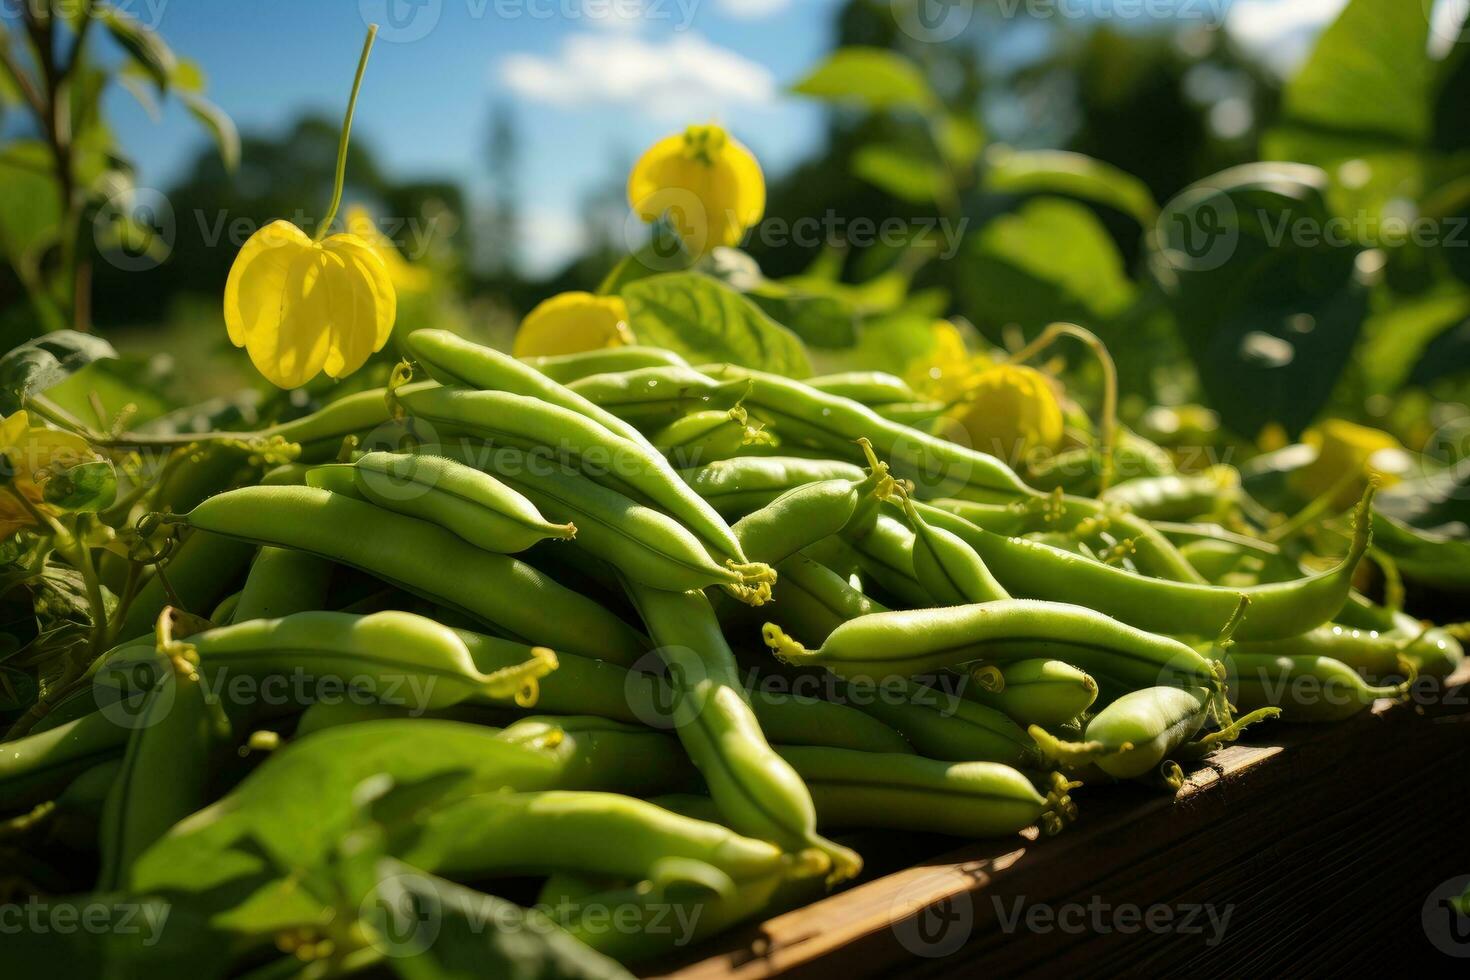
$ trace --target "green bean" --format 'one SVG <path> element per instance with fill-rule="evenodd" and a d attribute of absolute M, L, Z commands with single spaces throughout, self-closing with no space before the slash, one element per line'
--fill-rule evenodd
<path fill-rule="evenodd" d="M 213 623 L 226 624 L 232 621 L 235 611 L 238 607 L 243 590 L 228 594 L 217 603 L 206 618 Z"/>
<path fill-rule="evenodd" d="M 871 473 L 860 481 L 832 480 L 804 485 L 786 492 L 768 504 L 740 519 L 732 528 L 744 552 L 751 560 L 771 565 L 790 557 L 809 545 L 845 531 L 857 535 L 864 534 L 876 516 L 878 503 L 892 491 L 893 483 L 884 465 L 873 459 Z"/>
<path fill-rule="evenodd" d="M 778 580 L 773 593 L 774 608 L 786 629 L 800 641 L 811 646 L 818 646 L 841 624 L 858 616 L 885 610 L 882 605 L 853 588 L 839 575 L 803 553 L 793 556 L 777 564 Z"/>
<path fill-rule="evenodd" d="M 599 605 L 560 586 L 540 572 L 512 558 L 484 552 L 437 526 L 310 487 L 247 487 L 208 499 L 187 516 L 188 522 L 203 529 L 260 544 L 302 550 L 360 569 L 426 598 L 439 601 L 480 618 L 517 637 L 537 640 L 559 649 L 631 664 L 645 648 L 643 639 L 625 623 Z"/>
<path fill-rule="evenodd" d="M 209 802 L 208 785 L 213 768 L 212 758 L 228 738 L 229 728 L 218 708 L 212 710 L 197 667 L 183 656 L 165 656 L 158 659 L 163 671 L 148 693 L 129 739 L 121 768 L 106 799 L 99 833 L 101 858 L 97 889 L 106 891 L 121 887 L 137 857 L 174 825 Z"/>
<path fill-rule="evenodd" d="M 758 689 L 750 693 L 750 703 L 763 732 L 769 740 L 778 744 L 840 748 L 858 751 L 911 755 L 915 750 L 905 737 L 888 724 L 851 706 L 799 695 Z"/>
<path fill-rule="evenodd" d="M 595 480 L 626 485 L 686 525 L 718 559 L 747 564 L 738 542 L 725 521 L 679 479 L 663 458 L 651 449 L 611 434 L 596 423 L 575 412 L 523 396 L 499 392 L 438 389 L 402 399 L 408 412 L 443 428 L 445 432 L 480 437 L 523 449 L 550 448 L 576 456 L 581 469 Z M 605 464 L 612 471 L 599 475 L 589 471 L 602 469 Z"/>
<path fill-rule="evenodd" d="M 451 459 L 433 455 L 403 455 L 373 451 L 358 458 L 352 464 L 317 468 L 307 481 L 315 487 L 314 476 L 328 470 L 349 473 L 359 495 L 375 505 L 440 525 L 484 550 L 508 554 L 523 552 L 543 540 L 570 540 L 576 536 L 576 526 L 549 522 L 528 499 L 491 475 Z"/>
<path fill-rule="evenodd" d="M 853 699 L 856 707 L 895 729 L 925 757 L 947 761 L 989 761 L 1035 769 L 1042 761 L 1033 739 L 1011 719 L 999 711 L 926 685 L 889 679 L 874 698 Z"/>
<path fill-rule="evenodd" d="M 849 621 L 836 629 L 820 648 L 810 651 L 788 638 L 776 624 L 767 623 L 763 631 L 767 643 L 781 660 L 798 665 L 824 666 L 843 676 L 878 678 L 915 675 L 983 660 L 999 664 L 1042 656 L 1074 664 L 1095 678 L 1108 701 L 1126 691 L 1168 683 L 1222 689 L 1223 667 L 1181 642 L 1131 627 L 1085 607 L 1033 600 L 1012 600 L 969 605 L 876 613 Z"/>
<path fill-rule="evenodd" d="M 637 429 L 533 368 L 491 348 L 475 344 L 444 330 L 422 329 L 409 334 L 406 344 L 409 350 L 435 380 L 468 388 L 507 392 L 532 398 L 576 413 L 590 419 L 609 432 L 646 448 L 650 445 Z"/>
<path fill-rule="evenodd" d="M 876 755 L 835 749 L 780 747 L 779 752 L 809 784 L 821 823 L 825 828 L 862 827 L 941 833 L 969 839 L 1008 836 L 1038 822 L 1054 833 L 1075 810 L 1067 793 L 1072 785 L 1053 775 L 1051 792 L 1041 795 L 1026 776 L 1007 765 L 981 761 L 947 762 L 915 756 Z"/>
<path fill-rule="evenodd" d="M 775 436 L 760 427 L 750 425 L 745 410 L 737 406 L 730 409 L 695 412 L 677 419 L 657 432 L 652 438 L 652 443 L 675 467 L 686 468 L 738 456 L 756 446 L 775 446 Z"/>
<path fill-rule="evenodd" d="M 217 602 L 237 587 L 236 582 L 256 552 L 253 547 L 227 536 L 196 530 L 182 540 L 175 553 L 134 596 L 115 632 L 118 638 L 127 640 L 151 634 L 158 617 L 166 607 L 177 602 L 184 608 L 202 614 L 212 609 Z"/>
<path fill-rule="evenodd" d="M 930 426 L 943 416 L 952 407 L 951 403 L 938 401 L 904 401 L 871 405 L 873 411 L 888 421 L 901 425 L 926 431 L 924 427 Z"/>
<path fill-rule="evenodd" d="M 799 777 L 770 748 L 744 695 L 735 660 L 707 599 L 698 592 L 668 593 L 629 583 L 628 590 L 672 675 L 677 733 L 692 761 L 700 770 L 729 824 L 739 831 L 797 851 L 813 848 L 824 855 L 833 880 L 852 876 L 861 868 L 861 859 L 851 851 L 817 836 L 810 798 Z"/>
<path fill-rule="evenodd" d="M 94 712 L 53 728 L 6 742 L 0 748 L 0 810 L 18 810 L 50 798 L 80 773 L 99 763 L 121 755 L 131 730 L 102 712 Z"/>
<path fill-rule="evenodd" d="M 565 385 L 594 374 L 622 372 L 650 367 L 684 367 L 689 365 L 682 357 L 663 348 L 633 345 L 627 345 L 559 355 L 522 358 L 523 362 L 555 381 Z"/>
<path fill-rule="evenodd" d="M 334 564 L 308 552 L 266 546 L 260 549 L 247 576 L 244 588 L 230 618 L 212 620 L 219 625 L 253 619 L 269 619 L 321 608 L 325 600 Z"/>
<path fill-rule="evenodd" d="M 621 372 L 586 376 L 570 384 L 571 390 L 626 421 L 647 428 L 663 426 L 692 411 L 733 407 L 748 386 L 741 380 L 719 382 L 690 367 L 676 365 L 650 367 Z"/>
<path fill-rule="evenodd" d="M 1137 516 L 1150 520 L 1188 520 L 1204 514 L 1214 513 L 1237 498 L 1240 487 L 1240 473 L 1232 466 L 1221 464 L 1197 473 L 1139 477 L 1108 488 L 1102 499 L 1109 503 L 1125 506 Z"/>
<path fill-rule="evenodd" d="M 770 457 L 740 457 L 714 462 L 696 469 L 680 471 L 680 476 L 725 518 L 738 518 L 768 504 L 787 491 L 809 483 L 837 479 L 860 481 L 865 477 L 863 469 L 848 462 L 776 456 Z"/>
<path fill-rule="evenodd" d="M 1268 654 L 1237 653 L 1233 649 L 1225 659 L 1229 670 L 1231 701 L 1244 711 L 1272 706 L 1281 708 L 1284 720 L 1291 722 L 1327 722 L 1344 720 L 1370 706 L 1377 698 L 1398 698 L 1406 694 L 1410 686 L 1410 679 L 1399 685 L 1369 686 L 1354 669 L 1340 661 L 1324 656 L 1280 656 Z"/>
<path fill-rule="evenodd" d="M 393 416 L 388 405 L 386 388 L 376 388 L 354 393 L 331 402 L 309 415 L 262 430 L 259 435 L 266 438 L 277 437 L 302 446 L 302 460 L 315 462 L 333 458 L 337 454 L 344 438 L 368 432 L 392 422 Z M 402 386 L 398 394 L 438 387 L 432 381 Z"/>
<path fill-rule="evenodd" d="M 716 563 L 704 544 L 678 521 L 656 509 L 642 505 L 615 490 L 557 466 L 553 461 L 511 449 L 492 450 L 483 464 L 473 448 L 464 444 L 442 450 L 476 465 L 491 465 L 505 482 L 527 498 L 547 516 L 578 527 L 575 548 L 609 564 L 633 580 L 668 591 L 682 591 L 720 585 L 743 602 L 755 605 L 768 601 L 774 574 L 768 565 L 757 563 Z"/>
<path fill-rule="evenodd" d="M 1335 624 L 1328 624 L 1287 639 L 1236 643 L 1233 653 L 1315 658 L 1324 657 L 1344 663 L 1372 682 L 1391 676 L 1402 676 L 1404 661 L 1410 662 L 1419 675 L 1442 678 L 1452 673 L 1464 659 L 1460 643 L 1445 630 L 1424 626 L 1408 616 L 1396 629 L 1384 632 Z"/>
<path fill-rule="evenodd" d="M 966 698 L 1001 711 L 1021 725 L 1040 725 L 1044 727 L 1063 724 L 1082 715 L 1098 698 L 1098 686 L 1094 679 L 1079 668 L 1059 660 L 1028 659 L 1010 662 L 992 669 L 999 680 L 998 689 L 992 690 L 980 682 L 965 685 L 960 694 Z"/>
<path fill-rule="evenodd" d="M 914 535 L 911 556 L 911 565 L 915 578 L 926 593 L 941 605 L 957 605 L 1011 598 L 1004 587 L 997 581 L 972 547 L 948 530 L 933 526 L 924 520 L 905 493 L 901 497 L 905 513 Z"/>
<path fill-rule="evenodd" d="M 403 860 L 419 869 L 454 876 L 483 876 L 499 874 L 542 874 L 563 871 L 646 880 L 691 880 L 701 884 L 713 881 L 717 891 L 731 891 L 735 882 L 806 869 L 771 843 L 745 837 L 720 825 L 683 817 L 640 800 L 612 793 L 550 790 L 537 792 L 477 794 L 435 809 L 417 822 L 413 840 L 400 849 Z"/>
<path fill-rule="evenodd" d="M 903 604 L 912 607 L 930 607 L 940 604 L 917 579 L 913 568 L 916 535 L 906 524 L 880 512 L 870 531 L 855 539 L 848 539 L 864 579 L 870 579 L 885 592 Z"/>
<path fill-rule="evenodd" d="M 1028 597 L 1081 603 L 1131 625 L 1155 632 L 1206 636 L 1213 635 L 1228 618 L 1243 593 L 1251 599 L 1250 611 L 1238 629 L 1238 639 L 1269 639 L 1289 637 L 1328 621 L 1346 601 L 1353 573 L 1368 546 L 1372 526 L 1367 517 L 1371 492 L 1359 505 L 1355 532 L 1349 553 L 1332 569 L 1289 582 L 1268 584 L 1236 590 L 1196 584 L 1158 580 L 1094 561 L 1033 541 L 992 533 L 952 515 L 944 519 L 931 510 L 924 516 L 949 529 L 973 547 L 1000 582 L 1013 592 Z"/>
<path fill-rule="evenodd" d="M 917 396 L 907 383 L 894 375 L 878 371 L 854 371 L 807 378 L 805 384 L 833 396 L 849 399 L 871 406 L 876 406 L 894 402 L 912 402 L 917 400 Z"/>

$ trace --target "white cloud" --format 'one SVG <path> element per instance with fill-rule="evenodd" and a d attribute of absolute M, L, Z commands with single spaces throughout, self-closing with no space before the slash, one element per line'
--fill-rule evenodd
<path fill-rule="evenodd" d="M 1227 30 L 1244 48 L 1263 60 L 1282 75 L 1288 75 L 1303 62 L 1321 31 L 1336 18 L 1346 5 L 1347 0 L 1236 0 L 1228 12 L 1226 23 Z"/>
<path fill-rule="evenodd" d="M 614 34 L 572 36 L 565 39 L 558 53 L 550 58 L 517 53 L 504 58 L 499 67 L 500 80 L 519 95 L 530 100 L 564 108 L 615 105 L 637 108 L 656 118 L 695 118 L 714 115 L 733 105 L 757 105 L 773 101 L 777 84 L 769 69 L 688 32 L 664 42 Z"/>
<path fill-rule="evenodd" d="M 556 208 L 533 207 L 524 213 L 519 223 L 522 235 L 521 271 L 535 277 L 547 276 L 555 273 L 587 248 L 586 230 L 580 215 L 573 212 Z"/>
<path fill-rule="evenodd" d="M 790 0 L 718 0 L 718 8 L 728 16 L 740 19 L 761 19 L 784 11 L 790 5 Z"/>

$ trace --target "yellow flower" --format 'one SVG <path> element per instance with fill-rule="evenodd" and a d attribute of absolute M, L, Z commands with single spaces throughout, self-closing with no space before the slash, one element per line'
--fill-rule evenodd
<path fill-rule="evenodd" d="M 513 354 L 518 357 L 559 355 L 633 343 L 633 336 L 626 322 L 628 314 L 623 300 L 615 296 L 598 296 L 584 292 L 573 291 L 554 296 L 537 305 L 522 321 L 513 344 Z"/>
<path fill-rule="evenodd" d="M 347 209 L 346 224 L 348 233 L 356 236 L 368 244 L 382 262 L 396 290 L 403 293 L 413 293 L 422 292 L 428 288 L 430 277 L 427 271 L 406 261 L 396 246 L 378 227 L 365 207 L 353 204 Z"/>
<path fill-rule="evenodd" d="M 964 339 L 958 328 L 948 320 L 940 319 L 933 322 L 930 327 L 931 347 L 925 356 L 915 359 L 903 367 L 903 378 L 923 397 L 936 401 L 951 402 L 959 398 L 976 373 L 976 360 L 966 348 Z"/>
<path fill-rule="evenodd" d="M 717 125 L 691 126 L 682 133 L 669 136 L 652 145 L 632 168 L 627 187 L 629 206 L 645 221 L 652 222 L 667 214 L 691 254 L 704 255 L 716 247 L 737 245 L 746 230 L 762 218 L 765 205 L 765 184 L 761 168 L 751 152 Z"/>
<path fill-rule="evenodd" d="M 970 384 L 965 394 L 965 405 L 956 413 L 976 449 L 1016 463 L 1037 450 L 1055 451 L 1061 446 L 1064 433 L 1064 413 L 1052 381 L 1038 370 L 1020 365 L 1002 364 L 980 372 Z"/>
<path fill-rule="evenodd" d="M 279 388 L 299 387 L 322 371 L 341 379 L 359 368 L 371 354 L 383 347 L 392 331 L 396 314 L 396 293 L 383 262 L 368 243 L 354 234 L 336 234 L 317 243 L 289 221 L 277 220 L 252 235 L 234 261 L 225 288 L 224 315 L 230 340 L 238 347 L 245 347 L 257 369 Z"/>
<path fill-rule="evenodd" d="M 54 515 L 57 510 L 45 503 L 44 484 L 49 477 L 79 463 L 95 457 L 86 441 L 73 434 L 31 424 L 26 411 L 19 411 L 0 420 L 0 453 L 4 458 L 3 471 L 5 488 L 0 490 L 0 539 L 6 539 L 17 530 L 35 525 L 34 515 L 14 495 L 19 492 L 37 511 Z"/>
<path fill-rule="evenodd" d="M 1341 510 L 1352 506 L 1362 494 L 1370 477 L 1377 477 L 1381 485 L 1386 486 L 1399 482 L 1412 465 L 1412 457 L 1397 439 L 1389 433 L 1338 419 L 1330 419 L 1304 434 L 1303 442 L 1318 449 L 1316 460 L 1294 473 L 1294 486 L 1304 497 L 1314 499 L 1337 489 L 1332 499 L 1333 506 Z"/>

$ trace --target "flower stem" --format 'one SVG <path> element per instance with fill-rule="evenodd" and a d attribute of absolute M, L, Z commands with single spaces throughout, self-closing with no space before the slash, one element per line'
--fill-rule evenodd
<path fill-rule="evenodd" d="M 369 26 L 357 68 L 340 136 L 332 199 L 323 221 L 319 225 L 314 240 L 321 241 L 331 228 L 340 205 L 343 191 L 347 153 L 355 106 L 365 72 L 370 52 L 379 27 L 374 24 Z"/>

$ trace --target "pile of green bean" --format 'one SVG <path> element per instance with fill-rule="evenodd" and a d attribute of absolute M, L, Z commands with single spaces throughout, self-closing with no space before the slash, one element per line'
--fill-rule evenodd
<path fill-rule="evenodd" d="M 820 893 L 861 873 L 865 829 L 973 838 L 1057 830 L 1077 818 L 1077 789 L 1122 780 L 1178 785 L 1181 769 L 1261 720 L 1338 721 L 1457 669 L 1463 652 L 1452 635 L 1365 600 L 1351 585 L 1369 544 L 1369 499 L 1359 505 L 1350 543 L 1331 565 L 1311 571 L 1259 561 L 1255 580 L 1240 575 L 1254 542 L 1188 520 L 1218 513 L 1232 480 L 1171 474 L 1122 483 L 1098 499 L 1030 489 L 1004 462 L 912 427 L 933 414 L 900 380 L 875 372 L 798 382 L 726 365 L 694 366 L 667 352 L 633 347 L 522 362 L 435 329 L 406 339 L 417 381 L 350 396 L 262 434 L 299 450 L 297 461 L 141 524 L 176 543 L 122 616 L 121 642 L 0 754 L 0 802 L 7 838 L 46 853 L 60 848 L 99 894 L 166 900 L 198 911 L 211 956 L 277 976 L 350 974 L 390 955 L 367 908 L 382 866 L 512 895 L 621 968 Z M 688 935 L 644 926 L 655 911 L 691 912 Z M 629 909 L 633 928 L 603 929 L 588 910 Z M 16 869 L 6 887 L 45 889 Z M 202 955 L 164 942 L 161 957 Z"/>

